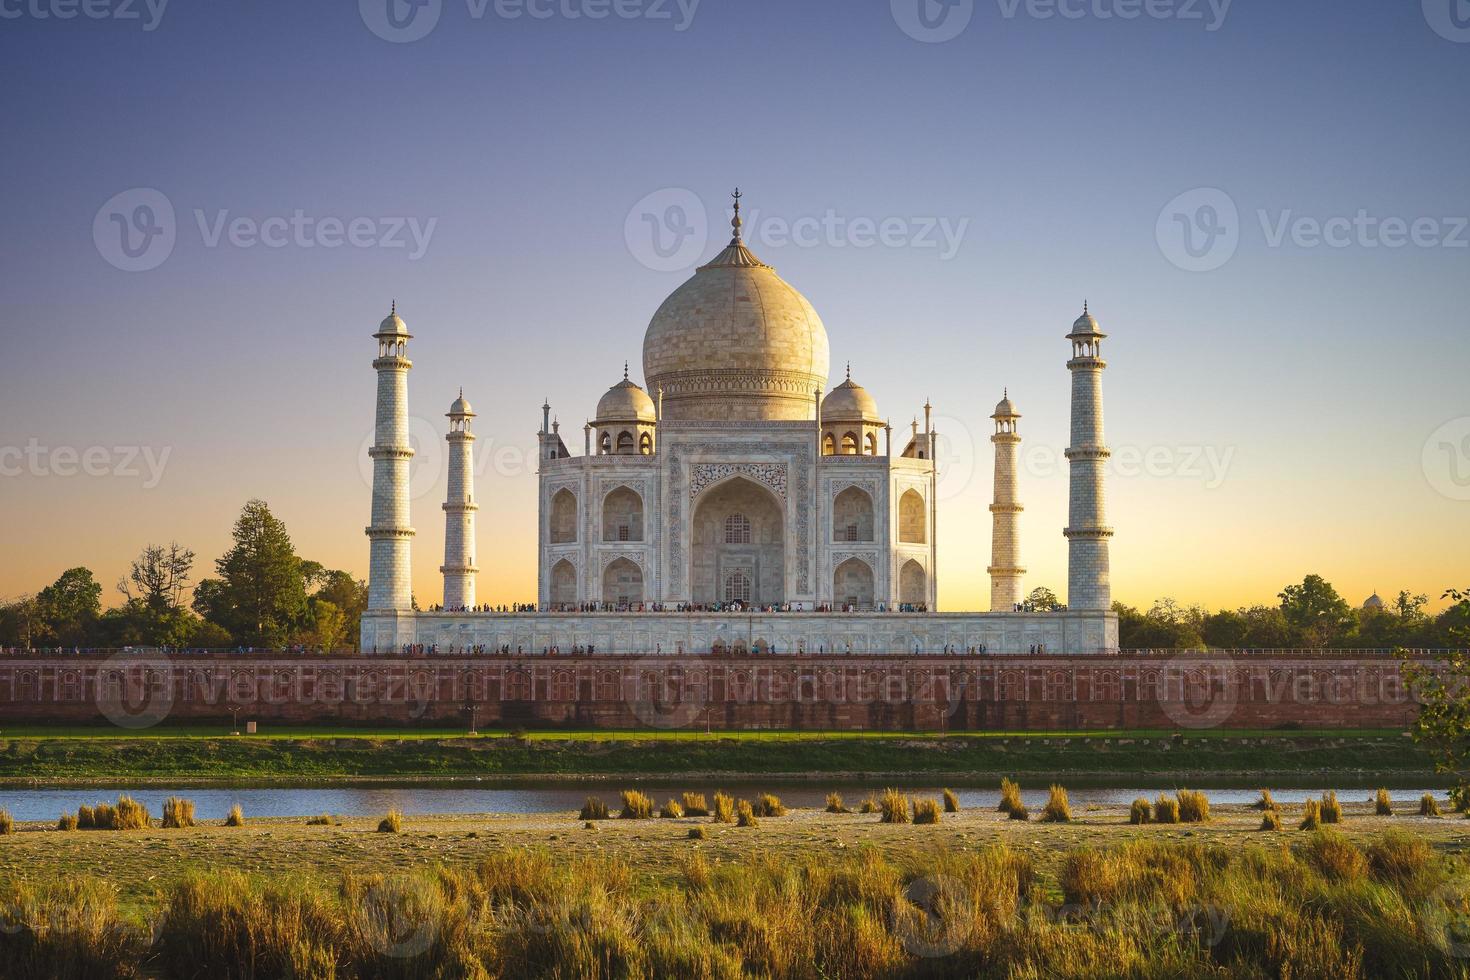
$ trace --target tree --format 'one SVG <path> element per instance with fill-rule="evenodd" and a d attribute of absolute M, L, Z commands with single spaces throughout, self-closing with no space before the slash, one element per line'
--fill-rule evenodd
<path fill-rule="evenodd" d="M 1313 647 L 1325 647 L 1344 634 L 1354 623 L 1351 608 L 1332 586 L 1319 575 L 1309 573 L 1300 585 L 1289 585 L 1280 593 L 1282 613 L 1295 635 L 1297 641 Z"/>
<path fill-rule="evenodd" d="M 1423 594 L 1412 595 L 1406 590 L 1401 590 L 1398 594 L 1393 603 L 1394 612 L 1402 619 L 1408 621 L 1421 621 L 1425 618 L 1422 609 L 1428 602 L 1428 596 Z"/>
<path fill-rule="evenodd" d="M 1250 634 L 1250 625 L 1243 610 L 1234 611 L 1224 610 L 1205 617 L 1201 632 L 1202 638 L 1210 647 L 1220 649 L 1242 649 L 1247 647 L 1247 640 Z"/>
<path fill-rule="evenodd" d="M 1413 660 L 1402 653 L 1401 671 L 1421 706 L 1413 731 L 1415 741 L 1428 747 L 1435 759 L 1436 770 L 1451 776 L 1457 781 L 1451 795 L 1461 807 L 1470 805 L 1470 655 L 1463 649 L 1470 646 L 1470 625 L 1452 627 L 1448 638 L 1459 649 L 1443 657 L 1436 666 Z M 1470 624 L 1470 590 L 1450 589 L 1442 597 L 1452 600 L 1457 622 Z"/>
<path fill-rule="evenodd" d="M 0 646 L 30 648 L 34 645 L 38 632 L 43 629 L 40 619 L 39 609 L 35 596 L 24 595 L 0 607 Z"/>
<path fill-rule="evenodd" d="M 117 590 L 129 601 L 136 599 L 155 612 L 182 609 L 183 595 L 187 589 L 195 556 L 193 551 L 183 548 L 174 541 L 167 546 L 148 544 L 131 564 L 129 574 L 118 581 Z"/>
<path fill-rule="evenodd" d="M 56 581 L 36 595 L 37 612 L 44 629 L 45 642 L 53 642 L 63 645 L 79 645 L 88 642 L 101 611 L 100 603 L 101 589 L 90 570 L 84 567 L 75 567 L 64 572 Z"/>
<path fill-rule="evenodd" d="M 220 586 L 206 589 L 205 600 L 213 621 L 227 628 L 239 643 L 252 646 L 277 647 L 285 644 L 301 624 L 306 612 L 306 596 L 302 568 L 284 524 L 274 517 L 264 501 L 252 500 L 245 505 L 233 531 L 234 547 L 216 562 Z"/>
<path fill-rule="evenodd" d="M 317 576 L 318 587 L 313 598 L 328 601 L 342 612 L 345 643 L 356 651 L 360 636 L 360 619 L 367 606 L 368 591 L 366 582 L 354 578 L 350 573 L 339 570 L 325 570 Z"/>
<path fill-rule="evenodd" d="M 313 597 L 309 602 L 310 627 L 302 636 L 304 645 L 326 652 L 330 652 L 343 648 L 346 638 L 346 619 L 341 609 L 334 603 L 325 599 Z"/>
<path fill-rule="evenodd" d="M 1027 597 L 1026 601 L 1033 610 L 1040 611 L 1053 611 L 1060 608 L 1060 603 L 1055 593 L 1043 586 L 1038 586 L 1031 591 Z"/>

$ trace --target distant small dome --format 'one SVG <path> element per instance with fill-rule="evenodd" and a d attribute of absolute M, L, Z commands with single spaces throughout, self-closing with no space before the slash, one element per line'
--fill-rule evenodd
<path fill-rule="evenodd" d="M 466 417 L 474 417 L 475 415 L 470 404 L 463 396 L 462 390 L 459 396 L 452 404 L 448 416 L 453 417 L 459 416 Z"/>
<path fill-rule="evenodd" d="M 1363 608 L 1367 610 L 1382 610 L 1384 607 L 1384 602 L 1375 591 L 1364 603 Z"/>
<path fill-rule="evenodd" d="M 1020 414 L 1015 408 L 1014 403 L 1008 398 L 1008 391 L 1005 396 L 997 405 L 994 413 L 992 419 L 1011 418 L 1021 418 Z"/>
<path fill-rule="evenodd" d="M 622 381 L 615 385 L 600 399 L 597 409 L 597 421 L 631 421 L 652 423 L 656 421 L 656 412 L 653 402 L 646 392 L 625 375 Z"/>
<path fill-rule="evenodd" d="M 1087 336 L 1105 337 L 1100 328 L 1097 320 L 1090 313 L 1084 303 L 1084 311 L 1074 322 L 1071 333 L 1068 337 Z"/>
<path fill-rule="evenodd" d="M 405 322 L 396 314 L 396 301 L 394 301 L 390 314 L 381 321 L 379 329 L 375 336 L 382 337 L 386 336 L 407 338 L 411 336 L 408 332 Z"/>
<path fill-rule="evenodd" d="M 846 380 L 835 388 L 821 402 L 823 421 L 865 421 L 875 423 L 881 423 L 875 401 L 866 389 L 852 381 L 849 373 Z"/>

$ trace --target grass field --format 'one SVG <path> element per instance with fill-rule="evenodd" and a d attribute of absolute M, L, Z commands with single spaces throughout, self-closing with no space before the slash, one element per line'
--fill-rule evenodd
<path fill-rule="evenodd" d="M 250 820 L 242 827 L 62 832 L 34 823 L 0 838 L 0 912 L 16 921 L 0 931 L 0 968 L 11 949 L 39 958 L 45 949 L 24 946 L 29 921 L 44 918 L 58 901 L 85 905 L 98 959 L 83 976 L 138 975 L 105 968 L 108 955 L 126 966 L 147 963 L 148 975 L 274 976 L 289 970 L 299 976 L 864 976 L 1295 977 L 1470 976 L 1465 882 L 1470 881 L 1470 820 L 1418 817 L 1415 801 L 1398 801 L 1400 816 L 1374 816 L 1370 803 L 1347 799 L 1342 823 L 1324 835 L 1296 831 L 1302 806 L 1282 807 L 1283 832 L 1260 832 L 1261 812 L 1245 807 L 1216 807 L 1207 823 L 1131 826 L 1125 807 L 1080 809 L 1069 823 L 1019 822 L 985 809 L 945 814 L 938 824 L 884 824 L 877 815 L 797 809 L 748 829 L 697 818 L 580 821 L 575 815 L 407 817 L 399 834 L 378 833 L 376 817 L 309 826 L 302 819 Z M 132 930 L 109 946 L 100 924 L 108 916 Z M 13 967 L 8 976 L 48 976 Z"/>
<path fill-rule="evenodd" d="M 1122 780 L 1138 785 L 1252 785 L 1264 782 L 1297 785 L 1439 785 L 1427 757 L 1402 732 L 1288 731 L 959 733 L 955 734 L 776 732 L 575 732 L 483 733 L 474 737 L 437 730 L 284 728 L 252 736 L 231 736 L 215 726 L 127 731 L 91 728 L 0 728 L 0 783 L 88 782 L 165 780 L 279 782 L 309 780 L 607 778 L 634 776 L 738 775 L 803 777 L 822 774 L 857 779 L 941 776 L 957 781 L 992 779 L 1001 773 L 1030 781 L 1066 778 L 1079 784 L 1104 785 Z"/>

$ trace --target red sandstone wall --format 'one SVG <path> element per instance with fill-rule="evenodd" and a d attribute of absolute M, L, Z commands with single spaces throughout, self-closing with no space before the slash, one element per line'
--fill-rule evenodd
<path fill-rule="evenodd" d="M 856 657 L 630 658 L 355 658 L 288 655 L 152 655 L 0 657 L 0 719 L 18 721 L 112 722 L 124 728 L 144 728 L 168 719 L 228 719 L 237 707 L 242 720 L 387 722 L 408 724 L 443 719 L 467 720 L 471 704 L 481 726 L 563 725 L 579 727 L 945 730 L 1273 728 L 1290 722 L 1307 727 L 1394 727 L 1408 724 L 1417 712 L 1392 657 L 1337 658 L 1325 653 L 1288 659 L 1233 655 L 1149 657 Z"/>

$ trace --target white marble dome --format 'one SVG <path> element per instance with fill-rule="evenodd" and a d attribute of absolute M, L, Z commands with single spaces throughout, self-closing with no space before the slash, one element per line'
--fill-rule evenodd
<path fill-rule="evenodd" d="M 851 380 L 850 374 L 846 380 L 825 397 L 822 402 L 822 416 L 824 421 L 864 421 L 877 424 L 882 423 L 875 401 L 866 389 Z"/>
<path fill-rule="evenodd" d="M 655 406 L 646 392 L 625 376 L 622 381 L 610 388 L 599 401 L 597 408 L 597 418 L 598 422 L 609 421 L 635 421 L 653 423 L 656 419 Z"/>
<path fill-rule="evenodd" d="M 807 299 L 741 244 L 738 237 L 669 296 L 654 315 L 645 335 L 643 353 L 644 375 L 651 391 L 662 390 L 664 418 L 671 420 L 811 420 L 814 415 L 814 392 L 825 390 L 829 366 L 829 341 L 822 321 Z"/>

